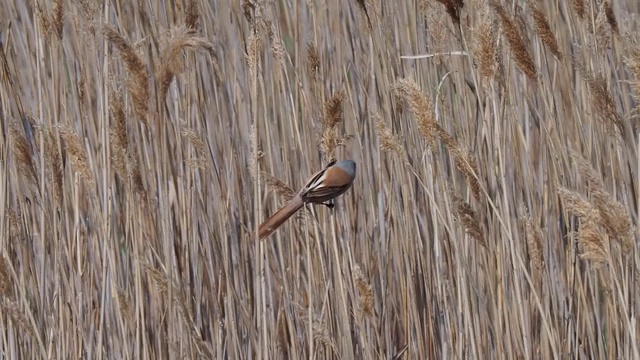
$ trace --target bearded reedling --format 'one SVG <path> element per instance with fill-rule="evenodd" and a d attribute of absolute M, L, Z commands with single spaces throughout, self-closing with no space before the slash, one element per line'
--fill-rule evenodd
<path fill-rule="evenodd" d="M 326 202 L 337 197 L 342 194 L 350 188 L 355 178 L 356 170 L 356 165 L 354 161 L 350 160 L 344 160 L 337 162 L 334 160 L 328 164 L 326 168 L 313 175 L 298 194 L 275 213 L 263 222 L 259 228 L 259 239 L 262 240 L 270 235 L 290 217 L 307 203 L 322 204 L 333 208 L 333 205 Z"/>

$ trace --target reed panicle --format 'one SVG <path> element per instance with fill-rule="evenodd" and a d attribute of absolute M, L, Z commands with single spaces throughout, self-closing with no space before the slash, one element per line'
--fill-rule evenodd
<path fill-rule="evenodd" d="M 313 81 L 317 81 L 320 69 L 320 56 L 316 44 L 312 41 L 307 42 L 307 72 L 309 76 Z"/>
<path fill-rule="evenodd" d="M 493 0 L 489 3 L 496 13 L 500 18 L 504 35 L 507 39 L 512 56 L 519 69 L 530 79 L 537 82 L 537 73 L 535 64 L 520 33 L 516 24 L 501 4 L 497 0 Z"/>
<path fill-rule="evenodd" d="M 590 92 L 591 103 L 599 120 L 606 126 L 610 134 L 615 134 L 617 129 L 620 135 L 625 135 L 625 129 L 623 119 L 616 109 L 616 105 L 607 84 L 606 80 L 600 76 L 595 75 L 589 71 L 577 60 L 573 59 L 574 67 L 579 71 L 588 87 Z"/>
<path fill-rule="evenodd" d="M 485 248 L 487 248 L 487 243 L 484 229 L 477 213 L 473 209 L 470 204 L 465 201 L 459 196 L 452 191 L 451 196 L 453 202 L 456 215 L 459 220 L 463 225 L 468 235 L 475 239 L 479 244 Z"/>
<path fill-rule="evenodd" d="M 571 0 L 571 5 L 579 19 L 585 19 L 586 9 L 584 1 L 584 0 Z"/>
<path fill-rule="evenodd" d="M 498 51 L 498 46 L 496 26 L 490 13 L 485 6 L 481 11 L 479 15 L 479 20 L 474 32 L 475 33 L 473 46 L 473 50 L 475 54 L 475 58 L 478 64 L 480 74 L 487 79 L 493 79 L 494 75 L 497 70 L 500 59 Z"/>
<path fill-rule="evenodd" d="M 45 147 L 45 154 L 50 173 L 50 182 L 53 184 L 52 189 L 55 201 L 58 206 L 62 204 L 64 193 L 63 181 L 64 173 L 62 158 L 57 146 L 58 142 L 53 130 L 49 129 L 43 129 L 44 133 Z"/>
<path fill-rule="evenodd" d="M 10 299 L 14 297 L 13 294 L 13 280 L 10 271 L 10 264 L 8 259 L 4 256 L 0 256 L 0 295 L 2 295 L 2 298 L 6 298 Z"/>
<path fill-rule="evenodd" d="M 324 104 L 323 123 L 322 121 L 323 130 L 320 142 L 320 148 L 323 155 L 323 160 L 325 163 L 329 159 L 335 158 L 335 149 L 342 140 L 338 135 L 338 126 L 343 120 L 343 105 L 344 91 L 340 90 L 333 94 Z"/>
<path fill-rule="evenodd" d="M 262 172 L 261 175 L 263 177 L 269 191 L 270 192 L 274 192 L 283 198 L 284 202 L 292 199 L 297 194 L 295 190 L 290 187 L 283 181 L 265 172 Z"/>
<path fill-rule="evenodd" d="M 543 43 L 549 50 L 558 60 L 562 60 L 563 56 L 560 50 L 555 34 L 553 32 L 545 14 L 532 0 L 528 2 L 531 9 L 532 15 L 534 22 L 536 33 Z"/>
<path fill-rule="evenodd" d="M 147 117 L 149 109 L 150 92 L 149 87 L 149 80 L 146 65 L 139 54 L 135 50 L 132 44 L 126 39 L 114 28 L 105 24 L 102 29 L 103 33 L 110 43 L 114 45 L 118 51 L 122 60 L 130 74 L 130 78 L 127 82 L 128 88 L 132 98 L 134 111 L 138 119 L 147 124 Z"/>
<path fill-rule="evenodd" d="M 475 156 L 470 152 L 464 148 L 451 136 L 441 127 L 438 124 L 436 130 L 445 147 L 452 155 L 457 168 L 463 175 L 470 187 L 474 196 L 478 200 L 480 200 L 481 190 L 482 190 L 479 179 L 480 173 L 480 169 Z"/>
<path fill-rule="evenodd" d="M 580 255 L 583 258 L 592 261 L 595 268 L 599 267 L 608 262 L 609 258 L 608 250 L 608 239 L 603 232 L 600 225 L 602 222 L 601 213 L 590 202 L 579 194 L 564 187 L 560 187 L 558 192 L 561 199 L 568 212 L 577 216 L 579 220 L 579 227 L 577 234 L 578 243 L 582 248 Z"/>
<path fill-rule="evenodd" d="M 379 114 L 376 114 L 372 116 L 375 120 L 376 128 L 376 132 L 380 140 L 380 146 L 381 150 L 390 152 L 399 158 L 400 161 L 405 164 L 409 164 L 409 160 L 407 152 L 398 136 L 394 135 L 391 131 L 386 125 Z"/>
<path fill-rule="evenodd" d="M 198 4 L 196 0 L 187 0 L 186 4 L 185 19 L 185 24 L 188 29 L 199 30 L 199 18 L 200 20 Z"/>
<path fill-rule="evenodd" d="M 532 269 L 534 269 L 538 277 L 543 270 L 545 263 L 544 248 L 542 236 L 543 233 L 541 228 L 537 225 L 531 215 L 527 213 L 525 206 L 521 203 L 519 212 L 522 214 L 520 219 L 524 225 L 524 228 L 526 236 L 528 252 Z"/>
<path fill-rule="evenodd" d="M 22 230 L 21 221 L 21 215 L 16 209 L 12 208 L 7 208 L 5 214 L 7 225 L 8 235 L 8 239 L 11 240 L 9 245 L 18 244 L 24 241 L 24 234 Z"/>
<path fill-rule="evenodd" d="M 367 280 L 360 267 L 356 265 L 353 270 L 353 274 L 359 294 L 360 298 L 360 306 L 362 310 L 367 316 L 371 317 L 375 316 L 374 299 L 372 287 Z"/>
<path fill-rule="evenodd" d="M 213 45 L 206 39 L 198 36 L 193 28 L 185 26 L 172 29 L 170 37 L 165 46 L 161 51 L 162 60 L 156 77 L 159 88 L 159 99 L 164 100 L 166 97 L 168 89 L 175 76 L 184 71 L 184 65 L 181 56 L 182 51 L 186 49 L 191 49 L 197 51 L 204 51 L 214 56 Z"/>
<path fill-rule="evenodd" d="M 608 24 L 612 32 L 617 35 L 621 35 L 618 27 L 618 23 L 614 13 L 613 8 L 611 1 L 607 0 L 606 0 L 602 2 L 602 4 L 603 10 Z"/>
<path fill-rule="evenodd" d="M 0 308 L 3 314 L 9 318 L 13 325 L 20 329 L 23 334 L 29 338 L 34 337 L 35 331 L 28 318 L 18 302 L 5 298 L 0 301 Z"/>
<path fill-rule="evenodd" d="M 63 32 L 64 9 L 62 0 L 53 0 L 53 8 L 51 12 L 47 11 L 41 3 L 36 3 L 38 22 L 42 32 L 47 39 L 54 37 L 58 40 L 62 40 Z"/>
<path fill-rule="evenodd" d="M 113 89 L 111 88 L 109 100 L 111 114 L 113 121 L 110 131 L 110 141 L 113 165 L 117 174 L 124 179 L 128 179 L 131 165 L 129 160 L 130 150 L 127 129 L 126 116 L 122 100 L 118 93 Z"/>
<path fill-rule="evenodd" d="M 66 150 L 66 154 L 69 156 L 71 164 L 81 177 L 86 181 L 88 186 L 93 187 L 95 184 L 95 178 L 89 164 L 82 140 L 75 130 L 71 127 L 67 125 L 59 125 L 58 129 Z"/>
<path fill-rule="evenodd" d="M 38 182 L 38 173 L 30 145 L 24 133 L 19 127 L 17 121 L 11 121 L 9 124 L 9 136 L 12 152 L 15 157 L 15 164 L 18 171 L 28 184 L 36 186 Z"/>
<path fill-rule="evenodd" d="M 420 134 L 426 139 L 433 152 L 437 152 L 437 147 L 436 140 L 437 130 L 436 132 L 437 124 L 434 115 L 433 107 L 431 103 L 424 94 L 423 94 L 414 80 L 409 78 L 402 78 L 397 81 L 396 88 L 408 104 L 416 120 Z"/>

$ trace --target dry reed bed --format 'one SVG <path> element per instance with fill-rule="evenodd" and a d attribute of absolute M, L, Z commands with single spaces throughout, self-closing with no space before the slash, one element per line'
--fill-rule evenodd
<path fill-rule="evenodd" d="M 637 3 L 596 0 L 506 2 L 498 0 L 422 0 L 398 3 L 374 1 L 242 2 L 106 2 L 56 1 L 1 3 L 0 102 L 2 108 L 0 219 L 0 351 L 5 358 L 306 358 L 551 358 L 639 358 L 637 275 L 638 168 L 637 103 L 640 99 L 640 47 L 637 35 Z M 359 166 L 355 186 L 337 201 L 334 211 L 322 207 L 301 211 L 266 242 L 255 243 L 256 225 L 298 190 L 305 178 L 332 158 L 353 158 Z M 401 55 L 430 55 L 416 60 Z"/>

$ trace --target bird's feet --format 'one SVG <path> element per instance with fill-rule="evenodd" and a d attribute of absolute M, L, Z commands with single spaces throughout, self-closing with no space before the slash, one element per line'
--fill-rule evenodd
<path fill-rule="evenodd" d="M 334 204 L 329 202 L 326 202 L 321 204 L 324 205 L 328 207 L 329 209 L 333 210 L 335 206 Z"/>

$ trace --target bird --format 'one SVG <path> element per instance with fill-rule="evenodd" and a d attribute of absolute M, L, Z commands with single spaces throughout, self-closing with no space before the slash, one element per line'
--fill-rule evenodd
<path fill-rule="evenodd" d="M 329 162 L 325 168 L 319 171 L 309 178 L 304 186 L 297 194 L 275 213 L 265 220 L 259 227 L 259 240 L 263 240 L 269 236 L 290 217 L 307 203 L 320 204 L 333 208 L 333 204 L 327 202 L 341 195 L 351 187 L 356 175 L 356 163 L 352 160 L 342 160 L 338 162 L 334 159 Z"/>

